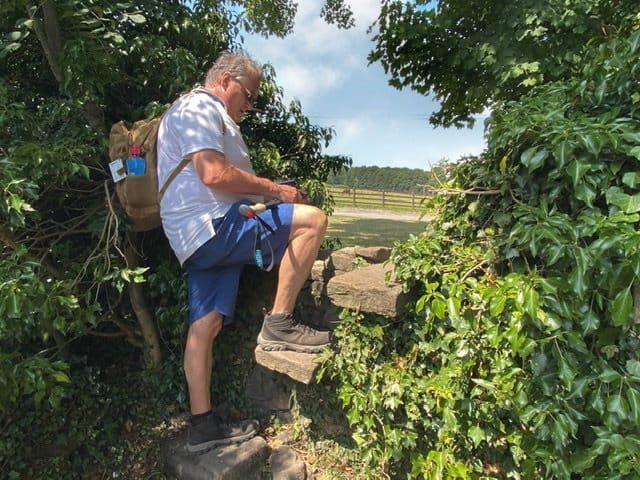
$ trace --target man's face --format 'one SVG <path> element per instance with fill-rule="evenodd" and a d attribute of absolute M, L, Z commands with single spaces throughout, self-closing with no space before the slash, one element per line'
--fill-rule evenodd
<path fill-rule="evenodd" d="M 260 79 L 253 75 L 241 76 L 233 76 L 229 73 L 229 86 L 227 102 L 226 103 L 227 111 L 233 120 L 237 123 L 241 122 L 246 111 L 250 110 L 259 93 Z"/>

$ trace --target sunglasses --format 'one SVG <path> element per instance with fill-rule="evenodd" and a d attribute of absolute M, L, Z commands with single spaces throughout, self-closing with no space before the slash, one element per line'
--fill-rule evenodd
<path fill-rule="evenodd" d="M 254 95 L 243 83 L 240 79 L 239 77 L 232 77 L 233 81 L 234 80 L 244 89 L 247 100 L 250 104 L 253 104 L 257 99 L 257 94 Z"/>

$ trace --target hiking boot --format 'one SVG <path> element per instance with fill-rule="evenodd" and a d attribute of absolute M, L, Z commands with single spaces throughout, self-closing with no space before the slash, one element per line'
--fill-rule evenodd
<path fill-rule="evenodd" d="M 186 447 L 189 452 L 201 452 L 216 447 L 230 444 L 243 442 L 252 438 L 257 434 L 258 424 L 257 420 L 243 420 L 239 422 L 225 422 L 214 414 L 210 414 L 195 425 L 190 425 Z"/>
<path fill-rule="evenodd" d="M 258 345 L 264 350 L 270 351 L 275 350 L 291 350 L 306 353 L 317 353 L 323 350 L 324 347 L 330 344 L 331 337 L 330 332 L 317 330 L 306 325 L 302 324 L 295 320 L 292 314 L 286 313 L 279 314 L 269 314 L 265 315 L 264 322 L 257 341 Z"/>

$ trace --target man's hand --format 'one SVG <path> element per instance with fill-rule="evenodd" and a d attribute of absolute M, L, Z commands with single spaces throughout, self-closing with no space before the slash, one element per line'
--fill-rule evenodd
<path fill-rule="evenodd" d="M 282 202 L 287 203 L 299 203 L 308 204 L 308 200 L 304 194 L 300 190 L 293 186 L 282 184 L 278 184 L 278 197 Z"/>

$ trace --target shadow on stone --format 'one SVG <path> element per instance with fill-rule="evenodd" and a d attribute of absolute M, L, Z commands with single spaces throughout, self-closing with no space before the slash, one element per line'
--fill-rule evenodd
<path fill-rule="evenodd" d="M 179 480 L 234 480 L 261 479 L 268 453 L 268 447 L 264 438 L 258 436 L 240 444 L 221 447 L 197 454 L 191 453 L 186 450 L 187 430 L 167 441 L 163 446 L 166 471 Z"/>
<path fill-rule="evenodd" d="M 273 450 L 269 460 L 273 480 L 306 480 L 306 466 L 303 460 L 300 459 L 294 449 L 288 446 L 280 446 Z"/>

